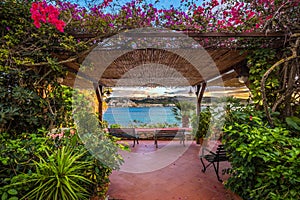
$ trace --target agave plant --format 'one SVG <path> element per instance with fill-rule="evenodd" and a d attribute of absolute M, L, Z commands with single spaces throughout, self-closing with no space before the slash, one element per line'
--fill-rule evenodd
<path fill-rule="evenodd" d="M 92 188 L 94 183 L 85 176 L 87 170 L 93 163 L 86 161 L 82 161 L 82 157 L 86 155 L 87 152 L 85 150 L 81 152 L 74 152 L 70 147 L 64 146 L 59 149 L 55 150 L 51 155 L 48 151 L 44 153 L 47 155 L 46 159 L 39 155 L 39 162 L 35 162 L 36 172 L 32 174 L 32 179 L 31 181 L 35 182 L 35 188 L 21 199 L 40 199 L 55 200 L 88 199 L 92 195 L 92 191 L 90 191 L 86 188 Z"/>

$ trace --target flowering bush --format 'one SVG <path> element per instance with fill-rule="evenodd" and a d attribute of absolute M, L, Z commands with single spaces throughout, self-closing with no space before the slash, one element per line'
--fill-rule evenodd
<path fill-rule="evenodd" d="M 41 2 L 34 2 L 33 1 L 32 6 L 30 9 L 31 15 L 31 17 L 34 21 L 34 25 L 38 28 L 40 28 L 41 24 L 41 22 L 45 23 L 49 23 L 55 26 L 60 32 L 64 32 L 64 30 L 65 22 L 61 20 L 58 19 L 60 13 L 59 10 L 52 5 L 48 5 L 45 1 Z"/>
<path fill-rule="evenodd" d="M 56 139 L 58 137 L 60 139 L 65 136 L 71 136 L 75 135 L 76 131 L 76 129 L 72 128 L 60 128 L 58 129 L 53 129 L 49 135 L 52 139 Z"/>
<path fill-rule="evenodd" d="M 58 30 L 62 31 L 65 25 L 62 20 L 58 20 L 59 10 L 63 13 L 67 12 L 71 13 L 70 30 L 78 30 L 90 33 L 92 32 L 97 33 L 106 31 L 107 34 L 121 30 L 130 28 L 145 27 L 165 27 L 178 30 L 195 30 L 203 32 L 217 31 L 236 32 L 254 32 L 252 31 L 271 29 L 275 30 L 282 29 L 283 24 L 291 26 L 293 22 L 297 23 L 295 16 L 300 13 L 296 8 L 299 4 L 300 0 L 290 0 L 286 1 L 268 0 L 249 1 L 245 0 L 240 1 L 216 0 L 205 1 L 201 4 L 198 2 L 186 0 L 182 0 L 178 9 L 173 6 L 169 8 L 158 8 L 157 4 L 148 3 L 145 1 L 133 0 L 122 5 L 118 5 L 111 0 L 104 0 L 102 4 L 98 5 L 92 5 L 89 9 L 69 2 L 60 1 L 56 1 L 58 8 L 43 2 L 33 2 L 31 11 L 36 27 L 40 27 L 40 22 L 46 23 L 47 22 L 56 26 Z M 116 10 L 117 5 L 119 9 Z"/>

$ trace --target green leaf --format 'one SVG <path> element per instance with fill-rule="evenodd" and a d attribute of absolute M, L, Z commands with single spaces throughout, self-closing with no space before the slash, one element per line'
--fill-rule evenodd
<path fill-rule="evenodd" d="M 9 189 L 11 190 L 8 190 L 8 193 L 11 195 L 17 195 L 18 194 L 17 190 L 13 189 Z"/>
<path fill-rule="evenodd" d="M 295 129 L 300 131 L 300 125 L 299 127 L 300 123 L 300 119 L 296 117 L 287 117 L 286 119 L 286 123 L 291 127 Z"/>
<path fill-rule="evenodd" d="M 16 197 L 11 197 L 7 200 L 18 200 L 20 198 Z"/>
<path fill-rule="evenodd" d="M 2 195 L 1 200 L 7 200 L 8 196 L 8 195 L 5 191 Z"/>

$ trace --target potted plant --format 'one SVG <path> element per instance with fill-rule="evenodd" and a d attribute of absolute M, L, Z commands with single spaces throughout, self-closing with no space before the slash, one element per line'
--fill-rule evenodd
<path fill-rule="evenodd" d="M 194 129 L 193 128 L 193 133 L 196 140 L 197 144 L 202 144 L 203 142 L 203 140 L 209 131 L 211 119 L 211 114 L 210 109 L 208 106 L 206 109 L 200 112 L 197 118 L 198 123 L 196 123 L 196 125 Z"/>

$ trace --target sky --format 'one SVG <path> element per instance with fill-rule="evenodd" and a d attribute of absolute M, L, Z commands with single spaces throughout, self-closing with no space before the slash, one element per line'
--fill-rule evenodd
<path fill-rule="evenodd" d="M 150 0 L 146 0 L 146 2 L 154 4 L 161 8 L 167 8 L 171 6 L 172 4 L 175 8 L 177 7 L 181 4 L 181 0 Z M 87 2 L 91 2 L 100 3 L 104 1 L 102 0 L 71 0 L 71 2 L 73 2 L 77 3 L 81 5 L 86 5 Z M 128 2 L 131 2 L 131 0 L 113 0 L 113 3 L 116 3 L 120 5 L 123 5 Z M 199 2 L 201 1 L 199 0 L 195 0 Z M 157 3 L 157 4 L 155 3 L 156 1 Z"/>
<path fill-rule="evenodd" d="M 174 6 L 176 8 L 180 7 L 181 3 L 182 0 L 142 0 L 150 4 L 150 3 L 154 5 L 155 5 L 155 7 L 159 9 L 170 8 L 170 6 Z M 104 1 L 102 0 L 69 0 L 70 2 L 75 3 L 76 3 L 82 6 L 86 6 L 89 2 L 90 3 L 93 5 L 98 4 L 100 4 Z M 113 0 L 113 1 L 111 4 L 123 5 L 127 3 L 127 2 L 131 2 L 133 0 Z M 192 1 L 198 5 L 202 4 L 203 0 L 194 0 Z"/>
<path fill-rule="evenodd" d="M 157 5 L 158 6 L 162 8 L 167 8 L 171 6 L 172 4 L 174 7 L 178 7 L 180 4 L 181 0 L 160 0 Z M 123 4 L 127 3 L 125 2 L 130 2 L 130 0 L 122 0 L 118 1 L 118 3 Z M 156 0 L 147 0 L 147 2 L 154 4 L 155 4 Z"/>
<path fill-rule="evenodd" d="M 167 97 L 178 96 L 189 96 L 189 93 L 190 87 L 179 87 L 175 88 L 167 87 L 121 87 L 115 87 L 113 88 L 112 89 L 112 93 L 111 97 L 152 97 L 163 96 Z"/>
<path fill-rule="evenodd" d="M 112 92 L 111 97 L 145 97 L 143 98 L 150 97 L 172 97 L 176 96 L 195 97 L 195 88 L 193 87 L 171 87 L 173 88 L 167 87 L 157 87 L 153 88 L 147 87 L 114 87 L 113 89 L 112 87 Z M 224 97 L 229 95 L 229 96 L 233 95 L 238 98 L 247 99 L 249 96 L 249 90 L 246 86 L 238 87 L 240 88 L 226 87 L 226 88 L 218 86 L 211 86 L 206 89 L 206 90 L 204 94 L 205 97 Z M 192 91 L 192 94 L 189 92 Z"/>

